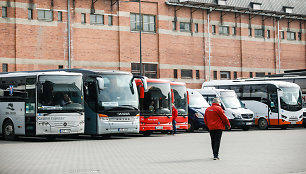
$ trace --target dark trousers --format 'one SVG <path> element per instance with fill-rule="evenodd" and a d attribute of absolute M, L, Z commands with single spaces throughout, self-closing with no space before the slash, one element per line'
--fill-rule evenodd
<path fill-rule="evenodd" d="M 173 120 L 172 123 L 173 127 L 172 134 L 176 134 L 176 120 Z"/>
<path fill-rule="evenodd" d="M 219 153 L 220 141 L 221 143 L 222 130 L 210 130 L 211 144 L 213 152 L 214 158 L 217 158 Z"/>

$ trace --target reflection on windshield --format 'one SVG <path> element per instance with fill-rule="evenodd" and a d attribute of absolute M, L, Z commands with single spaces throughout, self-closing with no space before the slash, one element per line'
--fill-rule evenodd
<path fill-rule="evenodd" d="M 132 75 L 103 75 L 102 77 L 104 80 L 104 89 L 100 90 L 98 94 L 99 108 L 103 110 L 107 109 L 105 110 L 111 109 L 117 107 L 124 106 L 131 109 L 135 110 L 136 109 L 137 110 L 139 106 L 139 102 L 138 97 L 137 88 Z"/>
<path fill-rule="evenodd" d="M 226 108 L 242 108 L 242 107 L 241 103 L 237 97 L 232 96 L 228 96 L 226 97 L 221 97 L 221 99 Z"/>
<path fill-rule="evenodd" d="M 173 89 L 174 95 L 174 103 L 177 110 L 178 110 L 178 114 L 187 114 L 187 108 L 188 110 L 187 101 L 187 94 L 186 87 L 184 86 L 176 85 L 172 85 L 171 88 Z"/>
<path fill-rule="evenodd" d="M 280 98 L 282 110 L 283 109 L 290 111 L 297 111 L 302 109 L 302 99 L 301 94 L 299 88 L 293 87 L 288 87 L 286 88 L 281 88 L 283 92 L 283 94 Z"/>
<path fill-rule="evenodd" d="M 144 98 L 143 101 L 143 105 L 141 106 L 141 110 L 143 114 L 171 114 L 170 109 L 170 103 L 171 105 L 170 96 L 170 84 L 166 83 L 152 83 L 148 82 L 148 92 L 145 92 Z"/>
<path fill-rule="evenodd" d="M 206 100 L 205 100 L 201 94 L 196 91 L 193 91 L 192 94 L 189 95 L 189 107 L 196 108 L 206 108 L 210 106 Z"/>
<path fill-rule="evenodd" d="M 83 109 L 82 88 L 81 89 L 82 83 L 82 76 L 48 76 L 44 75 L 39 77 L 38 98 L 38 110 L 41 111 L 80 111 Z"/>

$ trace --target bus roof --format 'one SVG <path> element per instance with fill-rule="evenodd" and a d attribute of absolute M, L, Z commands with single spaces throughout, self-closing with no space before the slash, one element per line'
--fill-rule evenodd
<path fill-rule="evenodd" d="M 147 81 L 147 82 L 158 83 L 169 83 L 170 85 L 170 81 L 169 80 L 161 79 L 152 79 L 148 78 Z"/>
<path fill-rule="evenodd" d="M 74 73 L 62 71 L 59 70 L 57 71 L 44 72 L 38 71 L 26 71 L 14 72 L 2 73 L 0 74 L 0 78 L 7 77 L 19 77 L 30 76 L 47 75 L 83 75 L 79 73 Z"/>
<path fill-rule="evenodd" d="M 212 80 L 214 81 L 205 82 L 202 84 L 202 88 L 206 87 L 207 86 L 214 86 L 231 85 L 248 85 L 252 84 L 256 85 L 263 84 L 268 84 L 275 85 L 277 87 L 295 87 L 293 86 L 300 87 L 297 84 L 289 82 L 281 81 L 255 81 L 237 80 Z"/>
<path fill-rule="evenodd" d="M 182 86 L 186 86 L 186 83 L 182 82 L 178 82 L 172 81 L 171 80 L 170 85 L 177 85 Z"/>
<path fill-rule="evenodd" d="M 221 92 L 232 92 L 236 93 L 235 92 L 234 90 L 224 89 L 220 89 L 212 88 L 208 87 L 208 88 L 206 87 L 201 89 L 197 89 L 195 90 L 202 94 L 204 94 L 211 95 L 216 94 L 220 95 Z"/>

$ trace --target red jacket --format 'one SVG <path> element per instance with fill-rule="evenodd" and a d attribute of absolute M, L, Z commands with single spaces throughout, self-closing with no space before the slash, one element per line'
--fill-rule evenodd
<path fill-rule="evenodd" d="M 172 107 L 172 120 L 176 120 L 177 115 L 178 117 L 178 112 L 176 108 L 174 107 Z"/>
<path fill-rule="evenodd" d="M 213 103 L 212 106 L 208 107 L 205 112 L 204 121 L 209 130 L 225 130 L 225 125 L 229 127 L 230 127 L 230 124 L 228 119 L 224 113 L 224 112 L 220 105 Z"/>

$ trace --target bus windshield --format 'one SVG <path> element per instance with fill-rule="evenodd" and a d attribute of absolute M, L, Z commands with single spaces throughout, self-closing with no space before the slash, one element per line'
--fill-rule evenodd
<path fill-rule="evenodd" d="M 38 112 L 43 112 L 50 111 L 54 112 L 81 111 L 85 108 L 83 106 L 82 87 L 82 76 L 62 76 L 40 75 L 38 81 Z"/>
<path fill-rule="evenodd" d="M 221 96 L 220 98 L 223 103 L 224 104 L 226 108 L 233 108 L 231 109 L 240 108 L 244 107 L 242 106 L 240 101 L 237 97 L 234 92 L 221 92 Z"/>
<path fill-rule="evenodd" d="M 143 101 L 143 105 L 141 109 L 142 113 L 142 114 L 161 115 L 159 114 L 166 115 L 171 114 L 170 107 L 171 102 L 170 99 L 170 93 L 171 91 L 169 83 L 154 83 L 148 82 L 148 92 L 145 92 L 145 93 Z"/>
<path fill-rule="evenodd" d="M 98 94 L 98 101 L 100 110 L 109 110 L 122 107 L 121 108 L 134 110 L 138 110 L 139 104 L 137 89 L 137 88 L 132 75 L 123 75 L 113 74 L 111 75 L 103 75 L 102 77 L 104 80 L 104 88 L 99 91 Z"/>
<path fill-rule="evenodd" d="M 195 90 L 192 94 L 188 93 L 190 94 L 189 97 L 189 107 L 196 108 L 206 108 L 210 106 L 206 100 L 205 100 L 201 94 L 196 92 Z"/>
<path fill-rule="evenodd" d="M 295 87 L 284 87 L 280 89 L 283 91 L 283 94 L 280 96 L 281 108 L 285 110 L 292 111 L 297 111 L 302 109 L 302 99 L 301 94 L 299 88 Z"/>
<path fill-rule="evenodd" d="M 172 87 L 174 94 L 174 102 L 175 106 L 178 111 L 178 114 L 187 114 L 187 108 L 188 110 L 187 101 L 187 91 L 185 86 L 177 85 L 173 85 L 170 87 Z"/>

